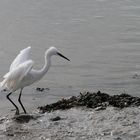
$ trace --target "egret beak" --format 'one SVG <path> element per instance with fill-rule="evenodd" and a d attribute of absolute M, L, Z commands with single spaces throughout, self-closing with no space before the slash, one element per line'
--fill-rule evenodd
<path fill-rule="evenodd" d="M 67 60 L 70 61 L 68 58 L 61 54 L 62 53 L 57 52 L 57 54 L 61 57 L 62 57 Z"/>

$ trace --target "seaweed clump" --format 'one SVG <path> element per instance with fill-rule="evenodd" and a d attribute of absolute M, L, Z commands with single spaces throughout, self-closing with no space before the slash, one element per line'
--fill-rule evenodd
<path fill-rule="evenodd" d="M 140 104 L 140 98 L 138 97 L 134 97 L 130 95 L 126 94 L 114 95 L 112 96 L 106 93 L 102 93 L 99 91 L 96 93 L 89 92 L 79 93 L 81 94 L 77 96 L 73 96 L 67 99 L 62 99 L 56 102 L 57 103 L 48 104 L 44 106 L 38 107 L 41 113 L 50 112 L 56 110 L 62 110 L 69 109 L 73 107 L 77 107 L 84 106 L 88 108 L 99 108 L 104 109 L 108 106 L 111 106 L 116 107 L 121 109 L 125 107 L 135 106 L 139 106 Z M 99 110 L 101 109 L 97 109 Z"/>

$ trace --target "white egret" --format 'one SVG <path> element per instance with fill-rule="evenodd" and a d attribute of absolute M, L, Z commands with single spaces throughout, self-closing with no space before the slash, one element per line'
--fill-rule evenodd
<path fill-rule="evenodd" d="M 42 69 L 38 70 L 33 69 L 34 62 L 30 59 L 29 58 L 30 53 L 31 49 L 31 47 L 28 47 L 24 49 L 20 51 L 20 52 L 14 60 L 11 65 L 9 71 L 5 76 L 4 74 L 4 79 L 1 83 L 1 88 L 6 89 L 4 88 L 8 89 L 9 93 L 7 96 L 7 99 L 13 104 L 16 109 L 16 115 L 20 114 L 19 113 L 19 109 L 18 107 L 9 97 L 12 93 L 19 89 L 20 89 L 20 92 L 18 100 L 25 114 L 26 114 L 26 111 L 21 101 L 21 96 L 23 88 L 30 85 L 39 80 L 44 76 L 49 69 L 51 65 L 51 56 L 56 55 L 58 55 L 64 58 L 69 61 L 70 61 L 69 59 L 64 56 L 54 47 L 50 47 L 45 53 L 45 63 Z"/>

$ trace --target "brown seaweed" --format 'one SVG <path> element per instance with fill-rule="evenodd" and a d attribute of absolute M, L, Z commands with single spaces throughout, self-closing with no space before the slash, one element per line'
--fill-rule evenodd
<path fill-rule="evenodd" d="M 88 108 L 95 108 L 99 107 L 104 109 L 108 106 L 111 106 L 116 107 L 121 109 L 125 107 L 135 106 L 139 106 L 140 104 L 140 98 L 138 97 L 134 97 L 130 95 L 124 93 L 119 95 L 110 95 L 106 93 L 103 93 L 99 91 L 96 93 L 89 92 L 79 93 L 81 94 L 77 96 L 73 96 L 67 99 L 62 99 L 56 102 L 57 103 L 48 104 L 44 106 L 38 107 L 41 113 L 50 112 L 56 110 L 62 110 L 69 109 L 73 107 L 77 107 L 84 106 Z"/>

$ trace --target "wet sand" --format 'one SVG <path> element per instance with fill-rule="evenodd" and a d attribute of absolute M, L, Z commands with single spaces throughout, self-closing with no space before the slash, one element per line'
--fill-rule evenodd
<path fill-rule="evenodd" d="M 127 95 L 123 101 L 128 101 L 128 98 L 132 100 L 132 101 L 137 100 L 137 104 L 132 104 L 128 106 L 120 107 L 114 107 L 108 104 L 105 106 L 101 106 L 104 104 L 94 107 L 88 107 L 83 105 L 81 106 L 76 106 L 64 109 L 58 109 L 41 112 L 41 110 L 38 112 L 34 112 L 33 114 L 25 115 L 22 114 L 13 118 L 13 116 L 9 116 L 7 117 L 1 118 L 0 123 L 0 139 L 3 140 L 42 140 L 86 140 L 84 139 L 91 140 L 125 140 L 123 139 L 132 140 L 140 140 L 140 122 L 139 124 L 140 116 L 140 108 L 138 103 L 139 97 L 134 97 Z M 104 95 L 110 97 L 109 95 L 100 93 L 90 94 L 88 95 L 93 96 L 100 98 L 96 95 Z M 82 96 L 87 97 L 87 94 L 83 94 L 75 97 L 77 99 Z M 65 99 L 65 103 L 71 99 L 72 98 Z M 53 104 L 61 103 L 63 99 Z M 116 95 L 114 98 L 122 96 L 120 95 Z M 24 122 L 19 119 L 27 120 Z M 49 105 L 52 107 L 52 104 Z"/>
<path fill-rule="evenodd" d="M 71 110 L 56 111 L 49 113 L 42 114 L 39 118 L 31 120 L 27 123 L 20 123 L 16 121 L 8 119 L 2 121 L 0 125 L 1 131 L 0 139 L 3 140 L 7 139 L 8 140 L 43 140 L 64 140 L 68 139 L 75 140 L 86 140 L 84 139 L 91 140 L 96 139 L 105 140 L 125 140 L 123 139 L 131 140 L 139 140 L 140 138 L 140 127 L 139 123 L 140 115 L 140 108 L 136 107 L 130 107 L 122 109 L 117 109 L 113 107 L 107 107 L 107 109 L 105 110 L 96 111 L 95 109 L 75 108 L 69 109 Z M 59 115 L 59 119 L 55 121 L 51 119 L 54 118 L 58 117 Z"/>

